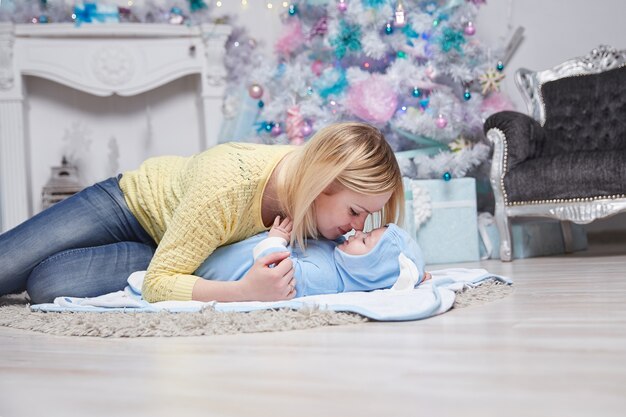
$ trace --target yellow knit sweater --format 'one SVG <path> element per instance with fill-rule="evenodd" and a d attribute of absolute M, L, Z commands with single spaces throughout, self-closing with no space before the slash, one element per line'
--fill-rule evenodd
<path fill-rule="evenodd" d="M 261 202 L 266 183 L 276 165 L 294 147 L 235 143 L 227 143 L 209 149 L 192 157 L 179 157 L 167 156 L 148 159 L 137 170 L 124 173 L 119 183 L 128 206 L 139 222 L 159 245 L 149 267 L 143 284 L 143 297 L 150 302 L 169 300 L 191 300 L 193 286 L 199 278 L 191 274 L 217 247 L 236 242 L 266 230 L 261 217 Z"/>

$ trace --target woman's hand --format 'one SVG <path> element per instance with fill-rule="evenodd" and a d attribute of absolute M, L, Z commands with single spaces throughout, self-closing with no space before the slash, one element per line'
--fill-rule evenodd
<path fill-rule="evenodd" d="M 280 216 L 276 216 L 273 224 L 268 234 L 269 237 L 280 237 L 284 239 L 288 242 L 290 241 L 293 224 L 292 220 L 288 217 L 284 218 L 281 223 Z"/>
<path fill-rule="evenodd" d="M 295 288 L 296 282 L 294 276 L 293 262 L 289 258 L 290 252 L 276 252 L 257 259 L 253 266 L 240 281 L 241 285 L 242 294 L 247 301 L 271 301 L 288 300 L 294 298 L 296 294 Z M 274 268 L 269 266 L 274 264 Z"/>

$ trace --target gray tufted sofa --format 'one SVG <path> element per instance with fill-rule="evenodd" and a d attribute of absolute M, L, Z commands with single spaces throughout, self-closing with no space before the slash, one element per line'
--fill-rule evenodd
<path fill-rule="evenodd" d="M 530 116 L 517 112 L 505 111 L 494 114 L 486 120 L 484 127 L 487 137 L 495 145 L 490 178 L 496 201 L 495 216 L 501 239 L 500 256 L 504 262 L 512 259 L 510 217 L 542 216 L 561 219 L 566 248 L 571 241 L 570 222 L 586 223 L 626 210 L 626 51 L 619 51 L 602 45 L 586 56 L 567 61 L 552 69 L 538 72 L 521 69 L 516 73 L 516 83 L 524 95 Z"/>

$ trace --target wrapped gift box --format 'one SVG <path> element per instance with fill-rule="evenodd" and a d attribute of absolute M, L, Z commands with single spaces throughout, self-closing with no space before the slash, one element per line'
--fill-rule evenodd
<path fill-rule="evenodd" d="M 79 26 L 82 24 L 107 23 L 119 23 L 119 10 L 116 5 L 102 4 L 97 1 L 94 0 L 90 1 L 86 1 L 76 4 L 74 7 L 73 13 L 76 25 Z"/>
<path fill-rule="evenodd" d="M 513 258 L 518 259 L 561 254 L 565 253 L 565 245 L 560 223 L 559 221 L 547 218 L 526 218 L 524 219 L 512 219 L 511 224 Z M 500 239 L 496 224 L 492 216 L 487 213 L 481 213 L 479 217 L 480 253 L 482 259 L 500 259 Z M 572 240 L 572 251 L 579 251 L 586 250 L 588 245 L 586 231 L 582 225 L 571 224 Z"/>
<path fill-rule="evenodd" d="M 475 179 L 471 178 L 461 178 L 448 181 L 440 180 L 411 180 L 405 178 L 406 206 L 407 217 L 404 224 L 405 229 L 414 235 L 423 252 L 427 264 L 479 261 L 479 255 Z"/>

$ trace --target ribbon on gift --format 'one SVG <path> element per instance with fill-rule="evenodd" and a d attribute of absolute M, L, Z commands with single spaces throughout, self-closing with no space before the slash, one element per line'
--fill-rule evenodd
<path fill-rule="evenodd" d="M 415 229 L 416 231 L 431 217 L 433 209 L 465 207 L 470 207 L 476 204 L 474 200 L 432 201 L 429 191 L 425 188 L 419 186 L 419 180 L 409 180 L 410 191 L 405 194 L 411 198 L 411 207 L 413 211 L 413 217 Z"/>
<path fill-rule="evenodd" d="M 411 205 L 413 212 L 415 230 L 418 231 L 422 224 L 426 222 L 432 216 L 432 206 L 430 194 L 427 189 L 420 187 L 416 181 L 410 181 L 411 195 L 412 198 Z"/>
<path fill-rule="evenodd" d="M 488 212 L 481 212 L 478 216 L 478 221 L 477 223 L 478 231 L 484 246 L 485 246 L 486 252 L 481 258 L 481 260 L 485 260 L 491 258 L 493 250 L 493 245 L 487 231 L 487 227 L 494 224 L 494 218 L 492 214 Z"/>
<path fill-rule="evenodd" d="M 89 23 L 98 22 L 103 23 L 107 21 L 117 21 L 119 18 L 119 13 L 116 7 L 114 12 L 109 6 L 108 11 L 96 3 L 83 3 L 85 4 L 75 6 L 73 12 L 76 26 L 78 27 L 83 23 Z"/>

